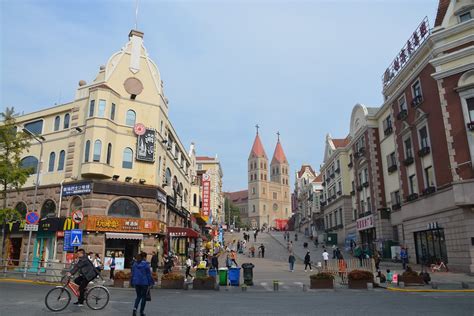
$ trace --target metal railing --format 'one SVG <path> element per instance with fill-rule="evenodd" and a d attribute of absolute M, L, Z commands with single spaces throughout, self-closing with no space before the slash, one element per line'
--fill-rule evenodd
<path fill-rule="evenodd" d="M 27 261 L 25 266 L 25 260 L 0 259 L 0 276 L 4 278 L 29 279 L 33 279 L 39 281 L 56 282 L 60 282 L 65 273 L 71 269 L 71 264 L 67 263 L 63 263 L 56 261 Z"/>

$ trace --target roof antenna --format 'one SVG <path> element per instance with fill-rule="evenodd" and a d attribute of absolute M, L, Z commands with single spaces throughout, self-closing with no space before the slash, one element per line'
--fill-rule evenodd
<path fill-rule="evenodd" d="M 138 12 L 139 4 L 139 0 L 136 0 L 135 18 L 135 28 L 133 29 L 138 30 Z"/>
<path fill-rule="evenodd" d="M 259 128 L 260 128 L 258 124 L 256 124 L 255 128 L 256 126 L 257 136 L 259 133 Z"/>

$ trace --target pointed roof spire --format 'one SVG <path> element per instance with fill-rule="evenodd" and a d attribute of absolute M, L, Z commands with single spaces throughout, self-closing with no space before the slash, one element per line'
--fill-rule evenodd
<path fill-rule="evenodd" d="M 267 158 L 265 151 L 259 136 L 258 131 L 258 126 L 257 128 L 257 132 L 251 151 L 249 158 L 253 157 L 252 156 L 260 158 Z"/>
<path fill-rule="evenodd" d="M 280 141 L 280 134 L 281 133 L 277 132 L 278 139 L 277 141 L 277 145 L 276 145 L 271 164 L 278 163 L 288 163 L 287 159 L 281 144 Z"/>

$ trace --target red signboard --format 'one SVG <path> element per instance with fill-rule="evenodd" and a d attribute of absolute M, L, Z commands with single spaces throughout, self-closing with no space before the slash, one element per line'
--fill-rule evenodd
<path fill-rule="evenodd" d="M 210 177 L 208 174 L 204 174 L 202 180 L 202 216 L 208 217 L 210 213 L 210 189 L 211 191 L 210 184 Z"/>
<path fill-rule="evenodd" d="M 358 231 L 368 229 L 374 227 L 374 219 L 373 215 L 371 215 L 358 219 L 356 223 Z"/>

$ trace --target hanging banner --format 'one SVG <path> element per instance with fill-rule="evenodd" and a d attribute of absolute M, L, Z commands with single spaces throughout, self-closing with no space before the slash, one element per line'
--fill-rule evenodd
<path fill-rule="evenodd" d="M 136 160 L 147 162 L 155 162 L 155 150 L 156 132 L 154 129 L 150 129 L 146 128 L 144 131 L 137 134 L 137 141 Z"/>
<path fill-rule="evenodd" d="M 203 174 L 202 179 L 202 216 L 208 217 L 210 213 L 210 178 L 209 174 Z"/>

